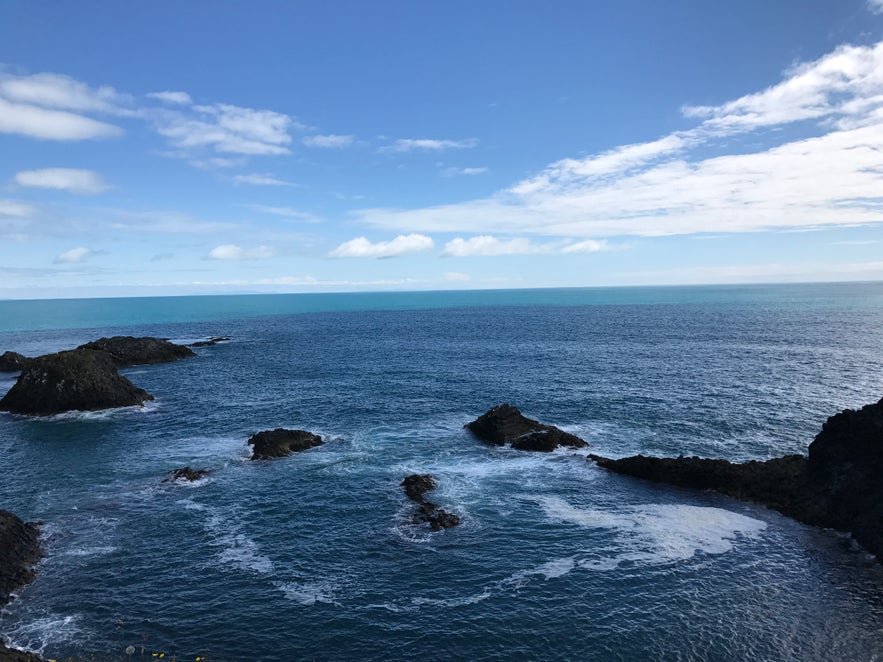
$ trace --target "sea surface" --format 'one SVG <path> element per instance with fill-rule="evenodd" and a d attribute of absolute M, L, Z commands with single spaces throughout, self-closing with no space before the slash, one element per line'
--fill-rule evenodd
<path fill-rule="evenodd" d="M 742 461 L 803 452 L 828 416 L 883 397 L 883 283 L 859 284 L 200 297 L 0 302 L 0 348 L 35 356 L 114 334 L 164 336 L 180 343 L 226 334 L 231 342 L 197 349 L 197 358 L 122 371 L 157 398 L 145 407 L 34 418 L 0 414 L 0 507 L 43 523 L 46 552 L 35 581 L 0 613 L 0 632 L 12 643 L 55 659 L 126 660 L 125 647 L 135 646 L 134 658 L 229 661 L 287 660 L 883 660 L 883 569 L 844 534 L 804 526 L 758 505 L 605 473 L 579 452 L 526 453 L 479 443 L 462 426 L 496 404 L 508 401 L 529 416 L 583 436 L 600 455 L 696 455 Z M 399 482 L 412 472 L 435 474 L 440 487 L 427 498 L 462 517 L 461 527 L 435 533 L 415 524 Z M 323 435 L 325 445 L 284 459 L 250 462 L 246 440 L 258 430 L 297 427 Z M 187 465 L 212 471 L 194 484 L 162 483 L 168 471 Z M 15 381 L 0 373 L 1 396 Z"/>

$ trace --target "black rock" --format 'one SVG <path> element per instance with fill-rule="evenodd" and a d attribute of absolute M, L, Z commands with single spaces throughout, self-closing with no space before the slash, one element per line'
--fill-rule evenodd
<path fill-rule="evenodd" d="M 225 336 L 220 336 L 216 337 L 212 337 L 206 340 L 198 341 L 191 343 L 186 346 L 190 347 L 198 347 L 213 346 L 219 343 L 224 342 L 230 341 L 230 338 Z"/>
<path fill-rule="evenodd" d="M 108 338 L 102 338 L 82 345 L 77 349 L 87 349 L 104 352 L 110 356 L 117 367 L 122 367 L 145 364 L 151 364 L 175 361 L 184 358 L 195 356 L 194 352 L 186 346 L 174 344 L 165 339 L 146 337 L 137 338 L 129 336 L 116 336 Z"/>
<path fill-rule="evenodd" d="M 45 659 L 38 654 L 19 650 L 7 647 L 0 641 L 0 662 L 46 662 Z"/>
<path fill-rule="evenodd" d="M 460 524 L 460 516 L 438 508 L 435 504 L 424 500 L 424 494 L 437 488 L 437 482 L 431 474 L 413 474 L 406 477 L 401 483 L 407 496 L 419 504 L 411 520 L 416 524 L 428 523 L 434 532 L 444 528 L 449 528 Z"/>
<path fill-rule="evenodd" d="M 426 474 L 414 474 L 406 477 L 401 483 L 408 498 L 418 502 L 422 502 L 425 493 L 436 489 L 437 484 L 433 476 Z"/>
<path fill-rule="evenodd" d="M 119 374 L 111 358 L 105 353 L 82 349 L 76 349 L 43 356 L 30 360 L 16 382 L 0 402 L 0 411 L 31 415 L 49 415 L 74 410 L 86 411 L 128 406 L 140 405 L 154 397 Z"/>
<path fill-rule="evenodd" d="M 563 431 L 556 427 L 543 424 L 523 416 L 518 409 L 507 404 L 500 404 L 465 426 L 477 437 L 489 443 L 502 446 L 509 443 L 513 449 L 549 452 L 560 446 L 579 448 L 588 446 L 587 442 L 572 434 Z"/>
<path fill-rule="evenodd" d="M 34 580 L 35 575 L 34 566 L 41 555 L 38 524 L 34 523 L 26 523 L 9 511 L 0 510 L 0 606 L 5 605 L 10 599 L 10 593 Z"/>
<path fill-rule="evenodd" d="M 710 489 L 741 499 L 761 503 L 807 524 L 849 532 L 855 540 L 883 561 L 883 400 L 856 411 L 848 409 L 828 419 L 810 446 L 808 457 L 792 455 L 761 462 L 755 461 L 737 464 L 726 461 L 693 457 L 661 458 L 637 456 L 616 460 L 591 455 L 599 465 L 613 471 L 654 481 L 701 489 Z"/>
<path fill-rule="evenodd" d="M 286 456 L 292 453 L 306 450 L 323 444 L 321 437 L 308 431 L 277 428 L 273 430 L 260 432 L 252 436 L 247 443 L 253 447 L 252 460 L 277 458 Z"/>
<path fill-rule="evenodd" d="M 23 369 L 30 359 L 18 353 L 10 351 L 5 351 L 0 357 L 0 372 L 17 372 Z"/>
<path fill-rule="evenodd" d="M 195 470 L 187 466 L 187 467 L 176 469 L 168 473 L 168 476 L 161 482 L 174 482 L 178 480 L 184 480 L 192 482 L 211 472 L 207 469 L 201 469 Z"/>

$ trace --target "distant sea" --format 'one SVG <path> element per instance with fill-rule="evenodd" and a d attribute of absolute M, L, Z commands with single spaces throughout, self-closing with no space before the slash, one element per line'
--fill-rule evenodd
<path fill-rule="evenodd" d="M 182 343 L 222 334 L 232 339 L 180 362 L 124 369 L 131 380 L 157 397 L 147 407 L 33 418 L 0 414 L 0 507 L 43 523 L 46 553 L 34 582 L 0 613 L 0 631 L 12 643 L 56 659 L 123 660 L 162 653 L 180 660 L 448 660 L 874 660 L 883 657 L 883 569 L 843 534 L 804 526 L 762 507 L 717 495 L 654 485 L 606 473 L 586 460 L 586 452 L 527 453 L 481 444 L 462 426 L 502 401 L 584 438 L 602 455 L 696 455 L 742 461 L 803 452 L 829 416 L 883 397 L 883 283 L 754 286 L 235 296 L 0 302 L 0 348 L 34 356 L 116 334 L 161 336 Z M 440 485 L 430 500 L 462 517 L 462 526 L 436 533 L 415 525 L 399 482 L 412 472 L 435 474 Z M 246 441 L 254 432 L 277 427 L 302 428 L 322 435 L 326 445 L 277 461 L 249 462 Z M 208 477 L 188 485 L 161 483 L 167 471 L 187 465 L 212 470 Z M 14 375 L 1 373 L 0 396 L 14 383 Z"/>

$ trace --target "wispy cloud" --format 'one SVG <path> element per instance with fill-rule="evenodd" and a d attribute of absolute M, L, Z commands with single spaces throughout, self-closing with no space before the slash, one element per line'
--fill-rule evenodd
<path fill-rule="evenodd" d="M 449 282 L 467 282 L 471 281 L 471 277 L 469 274 L 458 272 L 446 272 L 442 275 L 444 279 Z"/>
<path fill-rule="evenodd" d="M 790 69 L 781 83 L 723 104 L 685 107 L 684 114 L 697 125 L 650 142 L 621 146 L 581 159 L 565 159 L 491 197 L 455 204 L 411 210 L 367 209 L 354 213 L 356 220 L 373 227 L 402 232 L 447 232 L 536 234 L 560 237 L 596 237 L 757 231 L 771 229 L 883 222 L 880 200 L 883 187 L 883 41 L 873 46 L 844 46 L 819 59 Z M 766 148 L 733 152 L 731 136 L 764 130 Z M 802 139 L 788 139 L 794 133 L 768 131 L 799 124 Z"/>
<path fill-rule="evenodd" d="M 464 167 L 460 168 L 456 167 L 447 167 L 442 169 L 440 174 L 444 177 L 469 176 L 484 174 L 489 173 L 489 168 L 485 167 Z"/>
<path fill-rule="evenodd" d="M 0 98 L 0 132 L 17 134 L 32 138 L 47 140 L 76 141 L 100 138 L 118 137 L 124 132 L 120 127 L 66 111 L 47 109 L 31 105 L 16 103 Z"/>
<path fill-rule="evenodd" d="M 78 247 L 62 253 L 55 257 L 53 261 L 54 264 L 81 263 L 85 261 L 92 256 L 95 255 L 95 251 L 86 247 Z"/>
<path fill-rule="evenodd" d="M 355 140 L 355 136 L 351 135 L 344 135 L 330 134 L 328 135 L 317 135 L 307 136 L 303 138 L 303 142 L 306 146 L 310 147 L 334 149 L 339 149 L 347 147 L 353 144 Z"/>
<path fill-rule="evenodd" d="M 395 152 L 400 153 L 414 151 L 419 151 L 440 152 L 453 149 L 462 149 L 473 148 L 478 144 L 476 139 L 471 138 L 462 140 L 442 139 L 398 139 L 390 145 L 382 146 L 379 151 L 384 152 Z"/>
<path fill-rule="evenodd" d="M 81 112 L 91 112 L 116 115 L 131 115 L 132 97 L 107 86 L 95 88 L 68 76 L 51 73 L 40 73 L 35 75 L 19 76 L 8 74 L 0 74 L 0 96 L 11 101 L 46 108 L 53 108 Z"/>
<path fill-rule="evenodd" d="M 15 184 L 21 187 L 28 187 L 59 190 L 88 195 L 102 193 L 110 188 L 104 181 L 98 173 L 90 170 L 62 168 L 47 168 L 38 170 L 21 171 L 15 175 L 13 180 Z"/>
<path fill-rule="evenodd" d="M 271 174 L 265 173 L 250 173 L 248 174 L 233 175 L 232 179 L 235 184 L 244 184 L 264 186 L 294 186 L 289 182 L 280 179 Z"/>
<path fill-rule="evenodd" d="M 870 11 L 875 14 L 883 14 L 883 0 L 867 0 L 867 6 Z"/>
<path fill-rule="evenodd" d="M 0 217 L 8 217 L 23 218 L 28 217 L 34 214 L 36 210 L 32 205 L 21 201 L 8 199 L 0 199 Z"/>
<path fill-rule="evenodd" d="M 258 212 L 310 223 L 319 223 L 323 220 L 314 214 L 288 207 L 271 206 L 258 204 L 246 205 L 251 209 Z"/>
<path fill-rule="evenodd" d="M 167 103 L 181 105 L 190 105 L 193 103 L 189 94 L 182 91 L 162 91 L 160 92 L 148 93 L 146 96 L 150 98 L 156 99 Z"/>
<path fill-rule="evenodd" d="M 405 254 L 430 250 L 435 244 L 430 237 L 419 234 L 409 234 L 407 235 L 400 235 L 389 241 L 373 243 L 364 237 L 359 237 L 341 244 L 328 255 L 332 257 L 343 258 L 387 258 Z"/>
<path fill-rule="evenodd" d="M 275 256 L 279 253 L 274 248 L 266 246 L 260 246 L 246 249 L 234 244 L 216 246 L 209 252 L 208 257 L 214 260 L 248 260 L 267 259 Z"/>

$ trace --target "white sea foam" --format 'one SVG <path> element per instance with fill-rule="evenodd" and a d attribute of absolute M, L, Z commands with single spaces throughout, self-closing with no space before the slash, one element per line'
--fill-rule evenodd
<path fill-rule="evenodd" d="M 576 567 L 576 561 L 572 556 L 563 558 L 555 559 L 543 564 L 537 568 L 535 572 L 544 576 L 547 580 L 560 577 L 568 573 Z"/>
<path fill-rule="evenodd" d="M 222 548 L 218 555 L 219 560 L 223 563 L 239 569 L 263 575 L 273 574 L 274 568 L 272 561 L 266 556 L 261 553 L 258 544 L 244 534 L 239 532 L 235 524 L 228 519 L 214 514 L 205 522 L 204 527 L 213 537 L 212 544 Z"/>
<path fill-rule="evenodd" d="M 318 603 L 340 605 L 333 597 L 333 586 L 329 584 L 319 583 L 289 581 L 275 584 L 283 593 L 286 599 L 296 602 L 302 605 L 309 606 Z"/>
<path fill-rule="evenodd" d="M 109 545 L 103 546 L 90 546 L 74 547 L 64 551 L 59 555 L 64 556 L 79 557 L 100 556 L 107 555 L 117 551 L 118 547 Z"/>
<path fill-rule="evenodd" d="M 16 624 L 5 632 L 12 647 L 31 651 L 41 654 L 47 646 L 68 643 L 80 643 L 86 638 L 88 634 L 81 624 L 81 615 L 77 614 L 65 616 L 50 613 L 46 615 Z"/>

